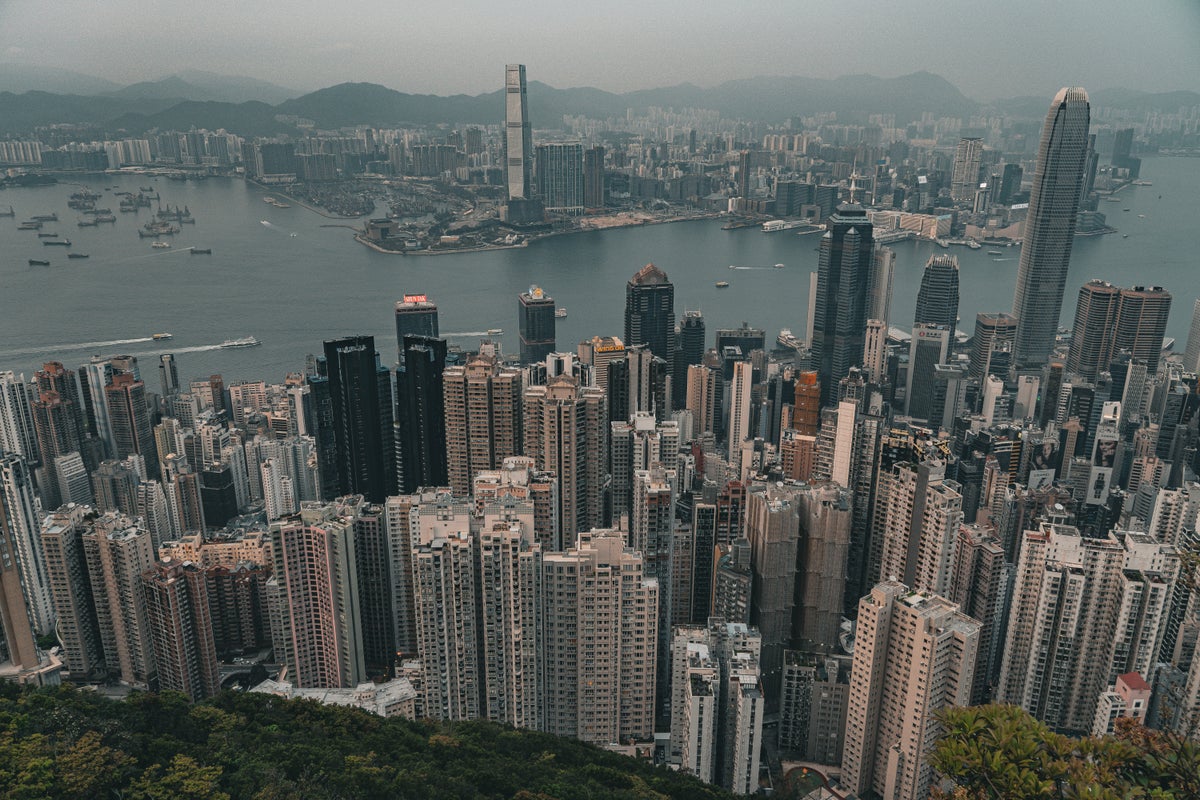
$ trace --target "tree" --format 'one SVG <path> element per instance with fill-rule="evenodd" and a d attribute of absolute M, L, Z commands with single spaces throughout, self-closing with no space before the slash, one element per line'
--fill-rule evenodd
<path fill-rule="evenodd" d="M 944 732 L 931 754 L 930 763 L 954 788 L 935 791 L 935 797 L 953 800 L 1022 800 L 1038 798 L 1060 798 L 1064 800 L 1122 800 L 1135 797 L 1162 800 L 1200 797 L 1200 753 L 1195 744 L 1171 733 L 1148 730 L 1129 721 L 1122 721 L 1115 736 L 1076 739 L 1055 733 L 1021 709 L 1013 706 L 994 705 L 946 710 L 940 714 Z"/>

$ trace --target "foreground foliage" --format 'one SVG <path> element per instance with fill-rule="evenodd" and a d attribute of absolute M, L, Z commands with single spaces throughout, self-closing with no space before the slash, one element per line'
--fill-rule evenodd
<path fill-rule="evenodd" d="M 0 798 L 121 798 L 125 800 L 241 800 L 340 800 L 344 798 L 512 798 L 523 800 L 730 798 L 728 794 L 690 778 L 570 740 L 481 722 L 446 724 L 383 719 L 352 709 L 321 706 L 311 701 L 288 701 L 270 695 L 226 693 L 206 703 L 190 706 L 180 694 L 139 694 L 119 703 L 68 686 L 28 692 L 0 683 Z"/>
<path fill-rule="evenodd" d="M 930 757 L 934 769 L 957 785 L 951 793 L 939 792 L 934 796 L 956 800 L 1024 800 L 1028 798 L 1063 798 L 1067 800 L 1127 800 L 1133 798 L 1164 800 L 1200 798 L 1200 749 L 1194 741 L 1120 721 L 1115 736 L 1076 739 L 1057 734 L 1018 707 L 994 705 L 946 710 L 942 715 L 945 731 Z"/>

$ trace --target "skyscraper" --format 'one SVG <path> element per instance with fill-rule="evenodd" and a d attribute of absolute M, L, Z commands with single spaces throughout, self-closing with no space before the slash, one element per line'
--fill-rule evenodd
<path fill-rule="evenodd" d="M 353 511 L 335 503 L 306 508 L 301 515 L 271 525 L 273 574 L 266 587 L 276 659 L 287 666 L 289 679 L 297 686 L 323 688 L 352 687 L 364 680 L 365 674 L 353 530 Z"/>
<path fill-rule="evenodd" d="M 363 494 L 370 502 L 382 502 L 396 487 L 396 467 L 393 452 L 393 432 L 391 402 L 391 385 L 386 368 L 381 367 L 372 336 L 354 336 L 324 341 L 324 349 L 333 427 L 334 467 L 336 471 L 335 490 L 336 495 Z"/>
<path fill-rule="evenodd" d="M 438 307 L 423 294 L 404 294 L 403 299 L 395 303 L 395 317 L 398 353 L 398 361 L 403 364 L 404 352 L 404 338 L 408 335 L 421 336 L 435 338 L 439 337 Z"/>
<path fill-rule="evenodd" d="M 897 581 L 882 582 L 860 601 L 848 705 L 843 758 L 843 783 L 850 791 L 865 796 L 870 790 L 893 800 L 924 800 L 935 777 L 927 754 L 941 731 L 936 712 L 947 707 L 966 705 L 970 699 L 981 625 L 958 611 L 956 605 L 937 595 L 914 593 Z"/>
<path fill-rule="evenodd" d="M 705 351 L 706 329 L 704 319 L 700 311 L 685 310 L 682 315 L 676 337 L 676 349 L 672 365 L 673 369 L 672 374 L 673 408 L 680 409 L 685 407 L 688 381 L 687 374 L 690 366 L 702 363 Z"/>
<path fill-rule="evenodd" d="M 608 465 L 609 422 L 605 392 L 595 387 L 583 387 L 574 376 L 561 375 L 552 379 L 548 385 L 527 387 L 523 394 L 525 446 L 525 454 L 533 458 L 537 469 L 555 473 L 559 483 L 559 530 L 565 544 L 573 541 L 577 533 L 601 526 L 604 517 Z"/>
<path fill-rule="evenodd" d="M 23 374 L 19 376 L 10 371 L 0 373 L 0 453 L 6 452 L 19 454 L 32 464 L 36 465 L 39 457 L 29 386 Z"/>
<path fill-rule="evenodd" d="M 626 545 L 623 533 L 611 530 L 594 530 L 580 535 L 577 544 L 565 552 L 543 554 L 544 638 L 546 732 L 599 744 L 651 738 L 654 731 L 656 684 L 654 666 L 657 662 L 659 583 L 645 576 L 642 555 Z"/>
<path fill-rule="evenodd" d="M 604 170 L 605 154 L 605 147 L 597 145 L 584 150 L 584 205 L 587 210 L 592 211 L 603 210 L 605 203 L 605 174 Z"/>
<path fill-rule="evenodd" d="M 446 339 L 411 336 L 405 336 L 403 365 L 396 370 L 396 395 L 395 414 L 397 483 L 402 493 L 411 493 L 424 486 L 445 486 L 447 479 L 444 380 L 447 346 Z"/>
<path fill-rule="evenodd" d="M 40 539 L 39 510 L 36 503 L 33 477 L 27 461 L 16 453 L 0 453 L 0 533 L 8 542 L 8 547 L 15 555 L 15 564 L 28 613 L 29 622 L 37 634 L 47 633 L 52 629 L 54 618 L 49 592 L 49 578 Z"/>
<path fill-rule="evenodd" d="M 128 372 L 114 376 L 111 383 L 104 388 L 105 399 L 109 414 L 112 434 L 116 449 L 116 458 L 123 459 L 134 454 L 142 456 L 145 460 L 146 468 L 151 478 L 159 475 L 157 450 L 150 421 L 150 414 L 146 399 L 144 383 Z"/>
<path fill-rule="evenodd" d="M 577 142 L 553 142 L 539 145 L 536 149 L 537 179 L 539 197 L 547 211 L 572 216 L 582 215 L 584 208 L 584 155 L 582 145 Z"/>
<path fill-rule="evenodd" d="M 556 347 L 556 335 L 555 308 L 553 298 L 547 294 L 539 286 L 530 286 L 529 291 L 518 293 L 519 305 L 519 314 L 518 323 L 521 349 L 520 354 L 522 364 L 529 364 L 543 361 Z"/>
<path fill-rule="evenodd" d="M 911 339 L 906 391 L 906 412 L 908 416 L 921 420 L 929 420 L 933 410 L 933 376 L 937 365 L 945 363 L 954 329 L 938 324 L 915 324 Z"/>
<path fill-rule="evenodd" d="M 1052 352 L 1059 321 L 1086 161 L 1090 114 L 1088 96 L 1084 88 L 1073 87 L 1060 90 L 1053 100 L 1043 127 L 1024 231 L 1013 304 L 1013 314 L 1018 320 L 1014 351 L 1017 367 L 1040 366 Z"/>
<path fill-rule="evenodd" d="M 839 382 L 853 366 L 859 365 L 863 356 L 866 325 L 870 313 L 868 295 L 875 266 L 873 247 L 873 227 L 864 209 L 859 204 L 843 204 L 829 220 L 828 231 L 821 238 L 812 342 L 812 362 L 820 376 L 822 406 L 829 404 Z"/>
<path fill-rule="evenodd" d="M 1148 373 L 1155 374 L 1158 368 L 1172 296 L 1160 287 L 1137 286 L 1130 288 L 1119 288 L 1105 281 L 1093 280 L 1082 286 L 1079 295 L 1071 344 L 1066 364 L 1067 370 L 1093 381 L 1098 375 L 1109 370 L 1111 362 L 1123 351 L 1145 363 Z"/>
<path fill-rule="evenodd" d="M 123 514 L 109 512 L 90 522 L 81 537 L 92 595 L 94 599 L 100 639 L 108 672 L 119 675 L 121 682 L 131 685 L 154 688 L 157 682 L 151 627 L 144 596 L 141 591 L 140 576 L 154 564 L 154 545 L 149 531 Z"/>
<path fill-rule="evenodd" d="M 220 692 L 220 679 L 206 577 L 204 571 L 194 563 L 172 563 L 154 564 L 141 575 L 141 585 L 161 690 L 179 691 L 194 702 L 212 696 Z"/>
<path fill-rule="evenodd" d="M 62 658 L 69 672 L 78 680 L 104 676 L 105 656 L 97 620 L 97 609 L 90 581 L 83 540 L 84 533 L 92 528 L 87 518 L 94 511 L 85 506 L 62 507 L 44 518 L 41 530 L 41 540 L 47 564 L 50 592 L 56 615 L 56 632 L 63 649 Z"/>
<path fill-rule="evenodd" d="M 983 149 L 983 139 L 976 137 L 964 137 L 959 140 L 953 164 L 951 183 L 951 197 L 954 201 L 963 202 L 972 201 L 979 182 Z"/>
<path fill-rule="evenodd" d="M 976 380 L 981 380 L 988 374 L 1007 375 L 1010 362 L 1011 350 L 1015 337 L 1017 321 L 1013 316 L 1004 312 L 991 313 L 979 312 L 976 317 L 975 329 L 971 347 L 969 376 Z M 997 355 L 1002 355 L 1002 359 L 997 359 Z"/>
<path fill-rule="evenodd" d="M 959 288 L 959 267 L 956 256 L 935 254 L 929 258 L 924 269 L 918 293 L 914 318 L 914 325 L 925 323 L 941 325 L 953 332 L 958 322 Z"/>
<path fill-rule="evenodd" d="M 449 485 L 456 496 L 464 497 L 470 494 L 472 480 L 480 471 L 499 469 L 506 458 L 518 455 L 523 449 L 522 410 L 522 378 L 519 370 L 500 366 L 495 357 L 481 354 L 474 357 L 464 366 L 457 365 L 449 367 L 443 372 L 446 449 Z"/>
<path fill-rule="evenodd" d="M 674 310 L 674 287 L 664 271 L 652 264 L 647 264 L 627 282 L 625 314 L 624 344 L 627 348 L 644 345 L 655 355 L 670 363 L 674 356 L 675 315 Z"/>
<path fill-rule="evenodd" d="M 507 192 L 509 200 L 532 199 L 531 184 L 532 161 L 533 155 L 531 128 L 528 112 L 525 65 L 509 63 L 506 67 L 505 93 L 506 103 L 505 154 Z"/>
<path fill-rule="evenodd" d="M 1183 368 L 1188 371 L 1195 372 L 1200 371 L 1200 299 L 1197 299 L 1194 304 L 1184 358 Z"/>

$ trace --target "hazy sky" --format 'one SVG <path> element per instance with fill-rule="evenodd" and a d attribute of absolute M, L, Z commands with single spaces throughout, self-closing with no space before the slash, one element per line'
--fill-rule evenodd
<path fill-rule="evenodd" d="M 304 90 L 346 81 L 371 81 L 409 92 L 474 94 L 500 87 L 505 62 L 526 62 L 530 77 L 560 87 L 588 85 L 617 92 L 689 81 L 702 85 L 757 75 L 798 75 L 826 77 L 865 72 L 889 77 L 923 69 L 943 75 L 976 100 L 1021 94 L 1050 95 L 1061 85 L 1080 84 L 1087 88 L 1200 89 L 1200 0 L 737 0 L 661 3 L 632 0 L 575 3 L 570 0 L 343 0 L 190 0 L 0 0 L 0 62 L 55 66 L 86 72 L 123 83 L 159 78 L 184 68 L 248 75 Z"/>

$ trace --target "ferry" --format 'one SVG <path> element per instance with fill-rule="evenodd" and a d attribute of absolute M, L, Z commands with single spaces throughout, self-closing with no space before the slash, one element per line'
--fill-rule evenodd
<path fill-rule="evenodd" d="M 85 253 L 68 253 L 68 259 L 85 259 L 89 258 L 89 254 Z"/>
<path fill-rule="evenodd" d="M 803 349 L 803 344 L 802 340 L 795 336 L 790 329 L 781 329 L 776 341 L 781 347 L 789 349 L 798 350 Z"/>
<path fill-rule="evenodd" d="M 27 263 L 31 266 L 50 266 L 50 262 L 45 260 L 29 259 Z"/>
<path fill-rule="evenodd" d="M 170 243 L 160 241 L 156 241 L 152 243 L 151 247 L 155 249 L 166 249 L 171 247 Z"/>
<path fill-rule="evenodd" d="M 561 319 L 567 317 L 568 315 L 567 309 L 565 307 L 561 307 L 556 309 L 554 313 L 555 318 Z"/>
<path fill-rule="evenodd" d="M 503 329 L 497 328 L 493 328 L 486 331 L 488 336 L 498 336 L 503 334 Z"/>
<path fill-rule="evenodd" d="M 167 340 L 173 338 L 173 334 L 164 332 L 165 333 L 158 333 L 152 334 L 152 339 L 156 341 Z"/>
<path fill-rule="evenodd" d="M 727 288 L 731 285 L 728 281 L 719 281 L 715 283 L 716 288 L 722 289 Z"/>
<path fill-rule="evenodd" d="M 241 348 L 257 346 L 261 344 L 255 337 L 251 336 L 238 339 L 227 340 L 220 345 L 221 348 Z"/>

